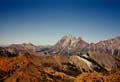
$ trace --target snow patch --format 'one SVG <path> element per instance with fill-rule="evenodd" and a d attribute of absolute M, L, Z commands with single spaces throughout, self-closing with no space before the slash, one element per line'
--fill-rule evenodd
<path fill-rule="evenodd" d="M 77 57 L 78 59 L 83 61 L 88 65 L 89 69 L 93 69 L 91 68 L 92 64 L 92 63 L 87 60 L 82 58 L 78 56 Z"/>

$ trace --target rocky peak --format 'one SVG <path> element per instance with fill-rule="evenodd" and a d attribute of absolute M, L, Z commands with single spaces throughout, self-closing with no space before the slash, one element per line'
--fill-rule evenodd
<path fill-rule="evenodd" d="M 75 47 L 80 44 L 88 44 L 80 38 L 81 37 L 77 38 L 75 37 L 69 34 L 70 35 L 65 35 L 61 40 L 60 39 L 56 45 L 58 45 L 65 48 L 66 47 Z"/>
<path fill-rule="evenodd" d="M 79 38 L 73 36 L 69 34 L 70 35 L 67 35 L 63 36 L 63 38 L 59 40 L 56 44 L 53 49 L 53 52 L 55 49 L 55 52 L 62 53 L 70 52 L 71 53 L 72 52 L 73 53 L 77 51 L 79 51 L 89 45 L 87 44 L 89 43 L 87 43 L 79 37 Z"/>
<path fill-rule="evenodd" d="M 81 36 L 80 38 L 79 36 L 78 38 L 71 35 L 72 34 L 68 34 L 62 37 L 64 38 L 61 39 L 70 40 L 82 40 Z"/>
<path fill-rule="evenodd" d="M 65 34 L 67 35 L 63 36 L 63 38 L 76 38 L 70 34 Z"/>

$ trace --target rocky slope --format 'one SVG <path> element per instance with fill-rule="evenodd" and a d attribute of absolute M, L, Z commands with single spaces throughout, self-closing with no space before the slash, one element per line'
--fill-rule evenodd
<path fill-rule="evenodd" d="M 79 37 L 79 38 L 74 37 L 71 35 L 64 35 L 66 36 L 62 37 L 63 38 L 59 40 L 49 51 L 53 54 L 75 54 L 79 53 L 86 48 L 89 44 L 83 40 Z"/>
<path fill-rule="evenodd" d="M 97 53 L 110 54 L 118 56 L 120 55 L 120 37 L 117 37 L 112 39 L 101 41 L 95 44 L 91 44 L 89 47 L 89 50 L 97 52 Z"/>
<path fill-rule="evenodd" d="M 84 72 L 95 72 L 93 71 L 100 72 L 105 72 L 115 70 L 119 68 L 120 66 L 120 60 L 115 57 L 111 55 L 99 54 L 95 52 L 88 52 L 79 56 L 77 55 L 70 56 L 70 60 L 69 60 L 71 64 L 73 64 Z"/>
<path fill-rule="evenodd" d="M 100 77 L 104 75 L 104 74 L 108 74 L 112 72 L 113 71 L 117 71 L 119 70 L 120 62 L 119 60 L 114 57 L 110 55 L 105 55 L 99 54 L 99 57 L 97 53 L 89 52 L 87 53 L 79 56 L 77 55 L 70 56 L 60 55 L 48 55 L 42 54 L 44 55 L 37 56 L 34 54 L 30 54 L 27 52 L 20 52 L 19 54 L 13 57 L 7 57 L 1 56 L 0 59 L 0 82 L 32 82 L 30 81 L 39 82 L 73 82 L 75 81 L 80 82 L 77 80 L 81 79 L 79 80 L 83 79 L 82 80 L 83 81 L 87 79 L 84 79 L 87 75 L 88 73 L 90 78 L 86 78 L 88 79 L 93 78 L 98 78 L 99 82 L 102 82 Z M 120 77 L 120 76 L 115 77 L 109 76 L 113 79 Z M 95 73 L 99 76 L 93 76 L 96 74 L 93 73 Z M 87 73 L 85 76 L 84 73 Z M 83 75 L 83 78 L 80 76 Z M 118 72 L 118 76 L 120 73 Z"/>
<path fill-rule="evenodd" d="M 71 67 L 73 68 L 71 69 L 70 65 L 64 64 L 64 65 L 61 63 L 66 63 L 62 61 L 63 59 L 67 61 L 67 57 L 61 56 L 47 56 L 43 55 L 41 56 L 37 56 L 24 52 L 20 52 L 22 53 L 18 53 L 20 54 L 14 57 L 0 57 L 0 82 L 34 82 L 32 81 L 37 82 L 73 82 L 75 78 L 74 76 L 76 75 L 76 69 L 75 67 Z"/>

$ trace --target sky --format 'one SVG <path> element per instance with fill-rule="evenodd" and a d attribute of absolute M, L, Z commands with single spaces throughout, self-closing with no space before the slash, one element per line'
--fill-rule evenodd
<path fill-rule="evenodd" d="M 98 42 L 101 40 L 109 39 L 118 36 L 120 36 L 120 1 L 118 0 L 0 0 L 0 45 L 23 43 L 32 43 L 38 45 L 43 45 L 54 44 L 62 37 L 67 34 L 70 34 L 77 37 L 81 37 L 84 40 L 90 43 L 93 42 Z"/>

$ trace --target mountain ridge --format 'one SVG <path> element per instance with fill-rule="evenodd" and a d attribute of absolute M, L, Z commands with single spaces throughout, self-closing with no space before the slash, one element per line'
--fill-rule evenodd
<path fill-rule="evenodd" d="M 54 45 L 52 49 L 50 49 L 50 52 L 53 51 L 53 53 L 58 54 L 58 53 L 63 54 L 71 54 L 69 53 L 74 54 L 79 54 L 83 53 L 87 51 L 93 51 L 99 53 L 105 54 L 118 55 L 116 56 L 120 55 L 120 36 L 110 39 L 106 40 L 100 41 L 97 43 L 90 43 L 90 44 L 85 41 L 81 38 L 79 37 L 77 38 L 71 35 L 66 35 L 64 36 Z"/>
<path fill-rule="evenodd" d="M 115 55 L 119 56 L 120 54 L 120 36 L 118 36 L 114 38 L 106 40 L 103 40 L 96 43 L 88 43 L 85 41 L 80 37 L 75 37 L 69 34 L 64 36 L 54 45 L 48 46 L 43 46 L 41 45 L 37 46 L 31 43 L 25 44 L 27 43 L 19 44 L 13 44 L 9 46 L 6 47 L 9 48 L 14 48 L 19 51 L 24 50 L 22 51 L 35 52 L 40 52 L 54 54 L 79 54 L 83 53 L 87 51 L 93 51 L 98 53 L 107 54 Z"/>

